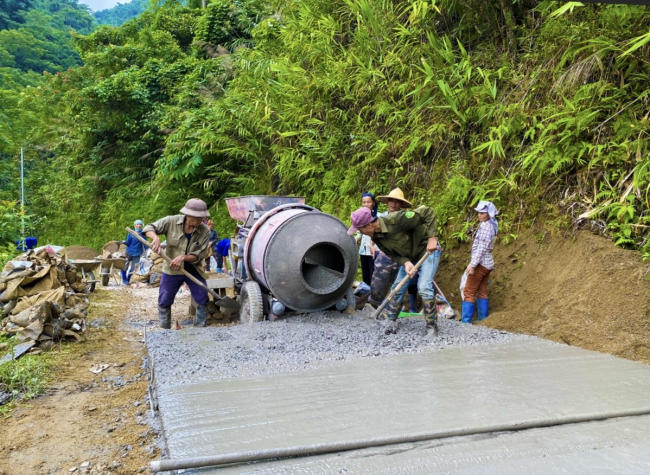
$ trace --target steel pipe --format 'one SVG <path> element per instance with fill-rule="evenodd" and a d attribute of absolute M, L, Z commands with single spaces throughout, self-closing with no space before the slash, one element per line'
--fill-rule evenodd
<path fill-rule="evenodd" d="M 470 436 L 496 432 L 515 431 L 548 427 L 561 425 L 599 421 L 615 418 L 650 415 L 650 408 L 635 409 L 559 417 L 520 422 L 497 424 L 486 426 L 436 431 L 424 433 L 373 438 L 349 441 L 319 444 L 233 453 L 220 455 L 199 457 L 176 460 L 162 460 L 151 462 L 150 467 L 152 473 L 175 470 L 254 462 L 279 458 L 317 455 L 384 446 L 463 436 Z"/>

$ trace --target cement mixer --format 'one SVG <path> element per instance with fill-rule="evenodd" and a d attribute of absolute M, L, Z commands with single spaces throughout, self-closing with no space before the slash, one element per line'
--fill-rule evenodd
<path fill-rule="evenodd" d="M 304 204 L 304 197 L 264 196 L 257 195 L 225 199 L 231 217 L 239 222 L 238 235 L 231 239 L 230 257 L 235 289 L 239 293 L 241 305 L 240 316 L 242 322 L 256 322 L 267 318 L 274 320 L 288 311 L 313 312 L 335 308 L 341 311 L 354 307 L 352 284 L 356 276 L 358 257 L 356 243 L 347 233 L 347 226 L 335 217 Z"/>

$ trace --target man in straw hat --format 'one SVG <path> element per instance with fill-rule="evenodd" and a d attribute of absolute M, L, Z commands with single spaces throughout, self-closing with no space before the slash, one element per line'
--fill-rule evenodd
<path fill-rule="evenodd" d="M 401 266 L 394 285 L 398 284 L 406 275 L 413 277 L 417 271 L 415 265 L 423 256 L 428 255 L 419 269 L 420 275 L 418 289 L 423 301 L 423 312 L 430 337 L 436 337 L 438 333 L 437 316 L 435 308 L 433 281 L 440 259 L 440 252 L 438 248 L 436 219 L 434 210 L 430 207 L 422 206 L 414 210 L 402 210 L 388 214 L 384 217 L 373 218 L 368 208 L 360 208 L 351 214 L 352 225 L 348 231 L 349 236 L 358 230 L 363 234 L 370 236 L 380 249 L 389 257 Z M 387 305 L 384 314 L 396 326 L 397 317 L 409 282 L 407 281 L 405 285 Z"/>
<path fill-rule="evenodd" d="M 205 218 L 210 216 L 205 202 L 195 198 L 187 201 L 184 207 L 179 211 L 183 214 L 168 216 L 145 226 L 143 232 L 146 236 L 152 239 L 151 248 L 156 253 L 161 253 L 161 244 L 159 235 L 164 234 L 167 239 L 165 254 L 171 259 L 171 263 L 164 262 L 160 285 L 158 303 L 160 327 L 167 329 L 171 329 L 171 307 L 178 291 L 183 283 L 187 284 L 193 297 L 197 304 L 194 326 L 205 326 L 207 318 L 208 292 L 185 276 L 180 269 L 183 269 L 205 284 L 205 277 L 202 270 L 202 263 L 209 244 L 210 230 L 203 222 Z"/>
<path fill-rule="evenodd" d="M 394 281 L 400 267 L 401 266 L 391 259 L 383 252 L 379 250 L 376 256 L 374 264 L 374 269 L 371 282 L 371 292 L 367 301 L 376 309 L 382 302 L 387 295 L 391 286 Z M 388 212 L 379 213 L 378 216 L 383 217 L 390 213 L 396 212 L 404 208 L 412 208 L 412 204 L 406 200 L 402 191 L 400 188 L 394 188 L 388 195 L 378 196 L 377 201 L 388 204 Z"/>

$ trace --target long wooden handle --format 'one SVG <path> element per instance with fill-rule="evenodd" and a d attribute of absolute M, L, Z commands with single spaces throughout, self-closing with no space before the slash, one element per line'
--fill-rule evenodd
<path fill-rule="evenodd" d="M 379 316 L 386 306 L 387 304 L 397 293 L 406 283 L 411 277 L 407 274 L 400 282 L 390 293 L 388 296 L 377 309 L 372 316 L 375 320 Z M 419 269 L 426 259 L 430 254 L 429 252 L 425 252 L 425 253 L 415 266 L 416 271 Z"/>

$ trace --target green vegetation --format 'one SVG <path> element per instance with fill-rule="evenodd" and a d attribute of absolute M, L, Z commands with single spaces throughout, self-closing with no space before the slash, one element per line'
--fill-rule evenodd
<path fill-rule="evenodd" d="M 40 355 L 26 355 L 18 359 L 0 365 L 0 393 L 6 393 L 11 394 L 14 400 L 23 400 L 30 399 L 44 392 L 47 387 L 47 379 L 52 376 L 52 372 L 55 366 L 55 361 L 60 354 L 56 353 L 47 353 Z M 0 343 L 9 343 L 8 350 L 0 352 L 1 357 L 8 351 L 15 346 L 15 338 L 10 338 L 5 334 L 0 334 Z M 11 404 L 0 406 L 0 413 L 7 413 L 11 407 Z"/>
<path fill-rule="evenodd" d="M 40 85 L 27 89 L 9 106 L 25 111 L 21 133 L 6 139 L 5 151 L 24 144 L 29 151 L 33 196 L 29 211 L 46 219 L 41 234 L 56 244 L 100 245 L 123 234 L 122 228 L 138 217 L 149 221 L 177 210 L 186 198 L 197 195 L 214 204 L 224 196 L 275 193 L 304 195 L 313 205 L 347 220 L 362 191 L 384 192 L 399 185 L 414 202 L 434 204 L 448 244 L 466 238 L 471 207 L 480 199 L 492 199 L 502 211 L 502 235 L 509 240 L 534 221 L 543 227 L 565 228 L 582 222 L 610 234 L 620 246 L 648 250 L 650 172 L 648 156 L 648 100 L 650 17 L 645 6 L 567 3 L 529 0 L 467 1 L 305 0 L 300 1 L 208 0 L 205 9 L 200 2 L 165 1 L 118 28 L 104 26 L 75 40 L 83 66 L 47 75 Z M 218 211 L 218 228 L 221 234 L 229 231 L 223 205 Z"/>
<path fill-rule="evenodd" d="M 49 126 L 49 111 L 33 101 L 33 94 L 39 85 L 47 82 L 43 75 L 44 70 L 53 73 L 70 68 L 75 68 L 83 64 L 74 44 L 72 33 L 89 34 L 96 26 L 86 7 L 78 4 L 76 0 L 0 0 L 0 229 L 0 265 L 15 254 L 14 241 L 20 237 L 23 216 L 20 209 L 20 146 L 31 147 L 32 154 L 26 165 L 28 197 L 28 210 L 31 203 L 31 196 L 37 195 L 43 176 L 33 172 L 43 168 L 44 163 L 53 153 L 47 145 L 33 140 L 35 131 Z M 26 229 L 32 231 L 38 224 L 25 215 Z"/>
<path fill-rule="evenodd" d="M 133 0 L 125 4 L 119 3 L 114 7 L 96 12 L 92 14 L 98 24 L 103 25 L 116 26 L 120 26 L 127 21 L 137 16 L 146 10 L 148 4 L 148 0 Z"/>

